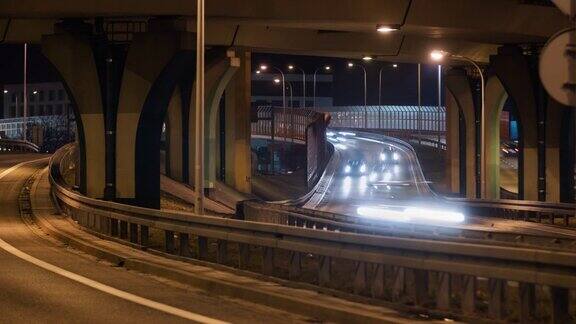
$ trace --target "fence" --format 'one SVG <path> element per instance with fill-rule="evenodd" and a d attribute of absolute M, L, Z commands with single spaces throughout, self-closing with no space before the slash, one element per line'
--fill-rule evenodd
<path fill-rule="evenodd" d="M 85 197 L 73 191 L 63 180 L 60 170 L 68 168 L 63 163 L 64 156 L 70 153 L 70 146 L 55 153 L 50 163 L 50 179 L 55 200 L 63 211 L 85 228 L 150 249 L 160 249 L 168 253 L 244 269 L 293 281 L 316 285 L 318 290 L 333 294 L 368 297 L 376 303 L 385 301 L 405 305 L 416 305 L 415 309 L 422 313 L 425 307 L 445 315 L 478 320 L 487 318 L 519 320 L 523 322 L 548 319 L 556 323 L 570 322 L 570 292 L 576 289 L 576 254 L 569 251 L 560 251 L 504 245 L 476 244 L 472 243 L 352 233 L 203 216 L 182 212 L 169 212 L 125 205 Z M 155 245 L 150 241 L 152 231 L 163 236 L 162 245 Z M 249 219 L 250 210 L 241 210 L 246 214 L 240 215 Z M 508 298 L 514 291 L 519 298 Z M 189 250 L 193 241 L 195 250 Z"/>
<path fill-rule="evenodd" d="M 395 130 L 398 131 L 402 130 L 419 131 L 423 134 L 432 134 L 443 133 L 446 131 L 445 114 L 445 107 L 425 106 L 352 106 L 336 106 L 324 108 L 320 107 L 313 109 L 320 112 L 330 113 L 331 117 L 330 127 L 364 128 L 375 129 Z"/>

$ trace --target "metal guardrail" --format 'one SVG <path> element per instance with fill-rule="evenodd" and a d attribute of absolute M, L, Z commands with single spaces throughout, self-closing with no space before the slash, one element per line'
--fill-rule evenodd
<path fill-rule="evenodd" d="M 183 212 L 169 212 L 131 206 L 88 198 L 73 191 L 65 183 L 60 172 L 62 159 L 69 151 L 65 148 L 60 150 L 52 157 L 49 168 L 53 195 L 61 210 L 88 229 L 151 249 L 150 234 L 152 230 L 163 234 L 162 249 L 167 253 L 173 253 L 296 281 L 309 279 L 324 290 L 337 291 L 405 304 L 415 304 L 459 317 L 480 318 L 490 317 L 500 319 L 514 317 L 524 322 L 536 315 L 537 304 L 545 303 L 554 322 L 565 323 L 570 319 L 570 291 L 576 289 L 576 253 L 501 246 L 340 232 L 204 216 Z M 508 289 L 518 293 L 517 302 L 504 297 Z M 539 296 L 544 290 L 552 297 L 544 302 Z M 195 241 L 196 252 L 190 251 L 190 241 Z M 238 256 L 231 260 L 232 245 Z"/>
<path fill-rule="evenodd" d="M 35 153 L 39 152 L 39 147 L 35 144 L 31 142 L 21 140 L 11 139 L 0 139 L 0 153 L 5 152 L 3 153 L 10 152 L 35 152 Z"/>
<path fill-rule="evenodd" d="M 425 106 L 401 106 L 384 105 L 380 106 L 349 106 L 317 107 L 313 109 L 319 112 L 329 113 L 331 116 L 331 127 L 341 127 L 371 129 L 400 130 L 409 130 L 417 133 L 421 135 L 425 134 L 444 133 L 446 130 L 445 107 Z"/>
<path fill-rule="evenodd" d="M 485 216 L 497 215 L 503 218 L 531 222 L 542 223 L 546 221 L 549 224 L 572 228 L 576 229 L 576 204 L 518 200 L 503 199 L 493 200 L 460 198 L 449 198 L 448 200 L 454 203 L 464 206 L 476 215 Z"/>

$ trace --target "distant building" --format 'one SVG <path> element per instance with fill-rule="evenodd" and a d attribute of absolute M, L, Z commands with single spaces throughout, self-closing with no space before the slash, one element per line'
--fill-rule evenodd
<path fill-rule="evenodd" d="M 23 84 L 8 84 L 3 86 L 0 111 L 2 115 L 0 121 L 0 138 L 23 138 L 24 121 L 27 126 L 27 139 L 41 147 L 41 151 L 52 151 L 61 145 L 74 139 L 76 127 L 73 110 L 73 104 L 60 82 L 38 83 L 28 84 L 28 111 L 26 121 L 23 117 L 24 107 Z"/>
<path fill-rule="evenodd" d="M 67 94 L 61 82 L 48 82 L 46 83 L 40 83 L 28 84 L 28 112 L 27 116 L 47 116 L 72 114 L 73 110 L 72 103 Z M 14 118 L 23 117 L 24 102 L 23 97 L 23 84 L 8 84 L 3 86 L 3 107 L 4 112 L 2 118 Z"/>

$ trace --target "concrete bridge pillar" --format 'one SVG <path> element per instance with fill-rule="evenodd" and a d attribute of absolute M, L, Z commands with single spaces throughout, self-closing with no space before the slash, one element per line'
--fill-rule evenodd
<path fill-rule="evenodd" d="M 82 33 L 71 33 L 57 26 L 55 35 L 47 35 L 42 38 L 42 51 L 45 56 L 53 65 L 60 75 L 64 84 L 74 103 L 77 128 L 78 143 L 80 147 L 79 172 L 80 177 L 79 182 L 81 193 L 93 198 L 104 198 L 106 183 L 105 110 L 103 104 L 101 76 L 98 65 L 102 64 L 104 60 L 95 50 L 95 46 L 89 35 Z"/>
<path fill-rule="evenodd" d="M 570 191 L 573 198 L 573 184 L 574 162 L 573 153 L 562 154 L 563 152 L 574 151 L 573 137 L 560 134 L 570 134 L 571 124 L 564 121 L 570 121 L 570 110 L 551 99 L 542 88 L 537 71 L 537 56 L 526 55 L 516 46 L 504 46 L 499 49 L 498 55 L 491 57 L 491 65 L 487 74 L 486 97 L 486 126 L 487 198 L 499 198 L 500 184 L 499 174 L 500 162 L 500 114 L 506 100 L 510 97 L 516 106 L 520 123 L 519 186 L 519 199 L 559 202 L 564 192 Z"/>
<path fill-rule="evenodd" d="M 245 193 L 251 193 L 251 72 L 251 52 L 241 48 L 237 53 L 240 60 L 240 67 L 226 89 L 225 104 L 225 117 L 226 121 L 225 146 L 226 157 L 225 162 L 225 183 L 239 191 Z"/>
<path fill-rule="evenodd" d="M 465 70 L 459 69 L 453 69 L 448 71 L 445 77 L 447 110 L 447 153 L 448 181 L 452 192 L 459 193 L 468 198 L 477 198 L 477 175 L 479 170 L 476 157 L 477 152 L 476 119 L 475 98 L 474 94 L 471 88 L 471 81 L 466 74 Z"/>

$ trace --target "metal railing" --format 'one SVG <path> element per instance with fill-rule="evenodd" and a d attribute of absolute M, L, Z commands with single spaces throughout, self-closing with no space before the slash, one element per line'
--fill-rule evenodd
<path fill-rule="evenodd" d="M 379 129 L 401 131 L 412 131 L 422 135 L 442 133 L 446 132 L 445 107 L 425 106 L 420 107 L 416 106 L 336 106 L 332 107 L 321 107 L 313 108 L 317 111 L 331 114 L 331 127 L 361 128 L 366 129 Z"/>
<path fill-rule="evenodd" d="M 475 318 L 518 319 L 524 323 L 535 316 L 539 319 L 547 316 L 560 324 L 570 320 L 570 291 L 576 289 L 576 252 L 533 249 L 524 247 L 490 245 L 343 232 L 196 215 L 191 213 L 154 210 L 88 198 L 75 192 L 64 182 L 60 172 L 65 155 L 70 154 L 70 146 L 60 150 L 52 157 L 49 169 L 53 195 L 61 210 L 85 228 L 144 247 L 248 270 L 293 281 L 302 281 L 316 285 L 319 290 L 346 295 L 357 295 L 371 298 L 374 303 L 385 301 L 415 305 L 421 311 L 424 307 L 457 318 Z M 151 232 L 162 235 L 162 243 L 155 246 L 151 239 Z M 539 304 L 547 304 L 547 315 L 536 313 Z M 510 291 L 517 293 L 518 299 L 512 300 L 504 297 Z M 537 298 L 544 293 L 551 299 Z M 189 249 L 192 242 L 195 250 Z"/>
<path fill-rule="evenodd" d="M 287 108 L 267 106 L 261 106 L 256 108 L 257 112 L 257 121 L 251 124 L 251 132 L 253 136 L 263 136 L 271 138 L 272 140 L 289 141 L 296 140 L 306 142 L 306 128 L 324 115 L 308 109 Z"/>
<path fill-rule="evenodd" d="M 19 152 L 35 152 L 35 153 L 39 152 L 39 147 L 35 144 L 31 142 L 21 140 L 11 139 L 0 139 L 0 153 Z"/>

